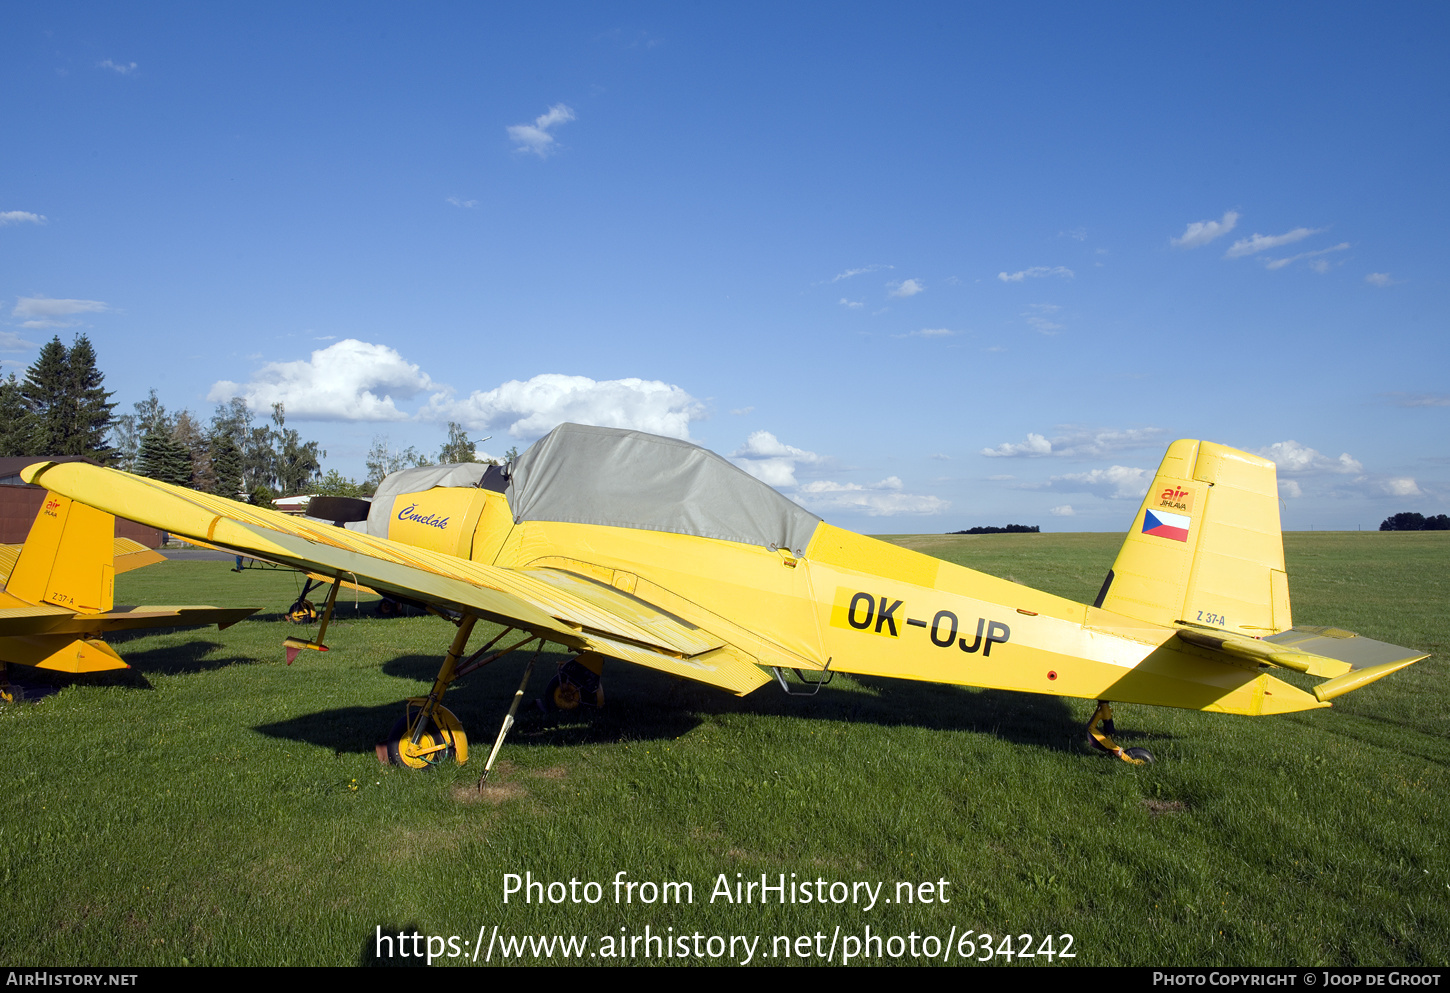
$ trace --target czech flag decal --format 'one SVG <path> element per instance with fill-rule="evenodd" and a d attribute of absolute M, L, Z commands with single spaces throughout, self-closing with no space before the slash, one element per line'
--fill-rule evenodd
<path fill-rule="evenodd" d="M 1168 538 L 1186 543 L 1191 519 L 1187 516 L 1160 511 L 1147 510 L 1145 514 L 1142 533 Z"/>

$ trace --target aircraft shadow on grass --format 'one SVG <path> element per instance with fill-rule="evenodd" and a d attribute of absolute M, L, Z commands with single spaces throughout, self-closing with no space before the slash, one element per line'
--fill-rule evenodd
<path fill-rule="evenodd" d="M 699 727 L 709 715 L 742 714 L 867 725 L 988 734 L 1011 743 L 1065 751 L 1082 749 L 1083 721 L 1063 698 L 857 676 L 826 686 L 812 697 L 788 696 L 771 686 L 741 697 L 652 670 L 620 665 L 606 671 L 606 707 L 544 713 L 536 702 L 563 655 L 545 652 L 539 656 L 510 738 L 515 747 L 560 746 L 675 739 Z M 399 714 L 398 701 L 374 706 L 357 706 L 318 711 L 255 727 L 260 733 L 326 748 L 338 753 L 372 752 Z M 447 699 L 461 723 L 475 729 L 471 748 L 485 748 L 496 732 L 521 678 L 523 659 L 462 678 Z M 409 654 L 384 663 L 383 673 L 420 684 L 416 694 L 422 696 L 438 662 L 434 656 Z M 1162 739 L 1162 734 L 1135 737 Z M 803 688 L 793 681 L 793 692 Z"/>
<path fill-rule="evenodd" d="M 256 663 L 255 659 L 232 655 L 212 655 L 225 646 L 215 641 L 196 640 L 178 644 L 138 651 L 126 651 L 127 668 L 75 674 L 17 665 L 12 666 L 9 675 L 13 684 L 22 689 L 23 699 L 34 702 L 68 687 L 121 687 L 148 691 L 154 688 L 147 676 L 170 676 L 196 674 L 238 665 Z M 107 638 L 110 644 L 118 646 L 155 633 L 145 630 L 136 632 L 113 632 Z"/>

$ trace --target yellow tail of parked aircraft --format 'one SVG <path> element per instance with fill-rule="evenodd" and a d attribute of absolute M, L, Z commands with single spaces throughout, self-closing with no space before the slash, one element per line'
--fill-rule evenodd
<path fill-rule="evenodd" d="M 467 738 L 440 700 L 453 679 L 522 647 L 552 642 L 571 650 L 546 692 L 546 701 L 561 708 L 603 700 L 598 680 L 604 658 L 633 662 L 744 694 L 793 669 L 807 683 L 843 672 L 1099 700 L 1088 730 L 1093 741 L 1129 762 L 1152 756 L 1113 744 L 1109 700 L 1259 716 L 1314 708 L 1426 656 L 1331 628 L 1293 628 L 1281 542 L 1275 468 L 1268 460 L 1204 441 L 1172 444 L 1095 603 L 1084 605 L 830 526 L 715 454 L 685 442 L 630 431 L 563 424 L 509 467 L 445 466 L 394 474 L 378 489 L 363 532 L 306 521 L 78 462 L 31 466 L 24 477 L 96 507 L 219 547 L 366 585 L 381 593 L 448 613 L 459 626 L 429 697 L 414 699 L 379 753 L 412 768 L 467 754 Z M 465 659 L 472 628 L 479 618 L 503 623 L 506 631 Z M 1309 692 L 1270 675 L 1278 667 L 1324 679 Z"/>
<path fill-rule="evenodd" d="M 113 602 L 114 575 L 163 560 L 163 556 L 132 540 L 114 537 L 114 516 L 49 492 L 23 545 L 0 545 L 0 652 L 0 692 L 9 693 L 4 673 L 7 662 L 76 674 L 128 668 L 126 663 L 99 636 L 108 631 L 216 623 L 223 628 L 253 613 L 255 609 L 222 609 L 210 607 L 116 607 Z"/>

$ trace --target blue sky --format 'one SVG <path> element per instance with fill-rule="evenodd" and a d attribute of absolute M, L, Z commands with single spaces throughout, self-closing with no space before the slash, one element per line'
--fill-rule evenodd
<path fill-rule="evenodd" d="M 1450 512 L 1446 259 L 1450 9 L 1442 5 L 881 5 L 83 4 L 5 6 L 0 92 L 7 142 L 0 164 L 0 362 L 22 374 L 46 340 L 88 334 L 123 412 L 155 386 L 164 404 L 208 418 L 219 400 L 242 394 L 262 412 L 281 399 L 293 424 L 328 450 L 325 466 L 359 478 L 374 438 L 437 451 L 449 420 L 463 421 L 488 455 L 524 447 L 561 420 L 616 424 L 687 437 L 723 454 L 835 523 L 873 533 L 940 531 L 1013 521 L 1055 530 L 1123 530 L 1168 441 L 1201 436 L 1279 460 L 1286 529 L 1373 527 L 1394 511 Z"/>

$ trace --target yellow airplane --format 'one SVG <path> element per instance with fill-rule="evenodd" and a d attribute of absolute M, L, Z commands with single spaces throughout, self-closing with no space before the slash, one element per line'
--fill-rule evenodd
<path fill-rule="evenodd" d="M 319 524 L 82 463 L 34 465 L 23 476 L 87 504 L 196 540 L 364 586 L 454 616 L 458 629 L 428 697 L 412 699 L 378 756 L 415 769 L 467 753 L 467 737 L 441 701 L 452 680 L 524 646 L 556 643 L 573 652 L 550 683 L 545 700 L 561 708 L 603 700 L 597 681 L 607 656 L 746 694 L 791 669 L 805 682 L 822 682 L 836 671 L 1099 700 L 1088 730 L 1092 742 L 1131 763 L 1152 760 L 1144 749 L 1121 749 L 1113 742 L 1110 700 L 1260 716 L 1324 707 L 1334 698 L 1426 656 L 1333 628 L 1292 628 L 1274 463 L 1221 445 L 1183 440 L 1172 444 L 1095 603 L 1083 605 L 831 526 L 713 453 L 686 442 L 631 431 L 565 424 L 521 455 L 506 476 L 494 469 L 461 485 L 441 467 L 390 476 L 373 501 L 365 533 Z M 467 642 L 478 618 L 502 623 L 507 630 L 466 659 Z M 1326 679 L 1310 692 L 1273 677 L 1275 667 Z M 483 773 L 491 766 L 525 690 L 531 660 Z M 288 639 L 289 650 L 321 648 L 332 597 L 316 642 Z"/>
<path fill-rule="evenodd" d="M 163 560 L 163 556 L 130 539 L 114 538 L 114 516 L 53 493 L 48 493 L 23 545 L 0 545 L 0 658 L 0 696 L 11 700 L 15 694 L 8 682 L 7 665 L 13 663 L 75 674 L 129 668 L 119 655 L 99 637 L 103 632 L 143 628 L 201 625 L 215 622 L 224 629 L 257 609 L 223 609 L 211 607 L 115 607 L 113 600 L 114 575 Z"/>

